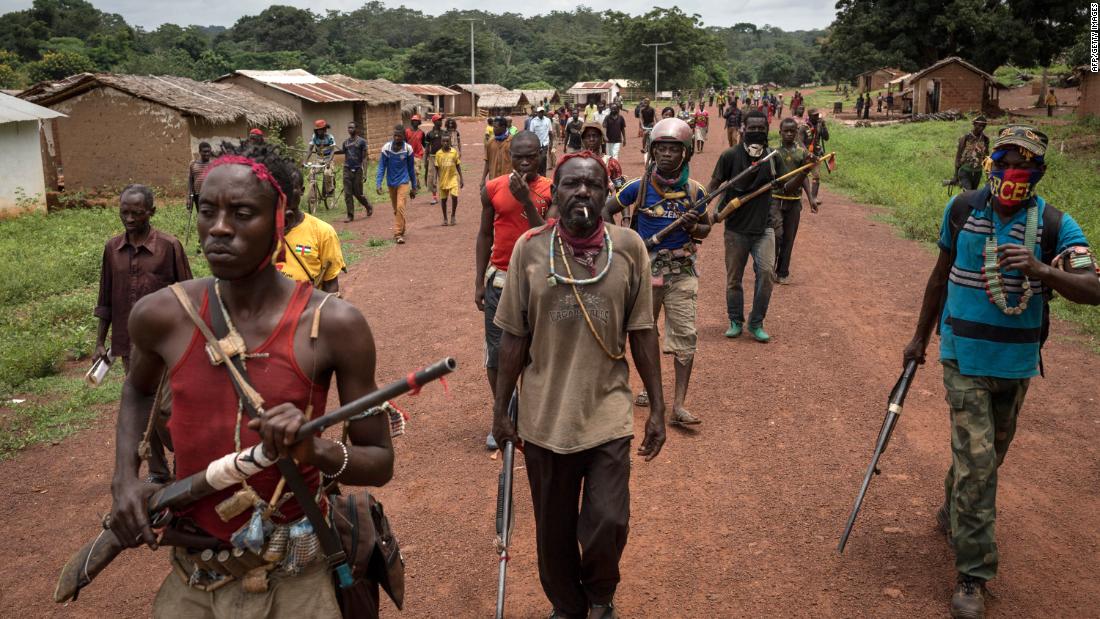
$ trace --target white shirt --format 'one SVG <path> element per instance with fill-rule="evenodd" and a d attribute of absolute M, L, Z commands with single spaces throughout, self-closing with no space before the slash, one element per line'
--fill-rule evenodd
<path fill-rule="evenodd" d="M 596 117 L 596 122 L 602 125 L 604 121 L 610 114 L 610 110 L 611 109 L 607 108 L 603 111 L 598 113 Z"/>
<path fill-rule="evenodd" d="M 550 134 L 553 123 L 549 117 L 540 118 L 537 116 L 531 118 L 528 129 L 537 135 L 540 142 L 540 146 L 544 147 L 549 146 L 550 140 Z"/>

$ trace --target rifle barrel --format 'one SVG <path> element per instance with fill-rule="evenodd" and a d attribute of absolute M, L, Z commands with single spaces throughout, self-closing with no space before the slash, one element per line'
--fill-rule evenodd
<path fill-rule="evenodd" d="M 879 461 L 888 444 L 895 426 L 902 413 L 904 402 L 917 368 L 917 361 L 911 360 L 906 365 L 902 373 L 891 392 L 888 402 L 887 412 L 880 429 L 872 459 L 864 476 L 861 486 L 841 537 L 837 549 L 838 553 L 843 553 L 870 484 L 873 475 L 879 473 L 878 466 Z"/>
<path fill-rule="evenodd" d="M 512 441 L 505 441 L 502 449 L 503 455 L 501 472 L 499 477 L 496 522 L 499 549 L 498 580 L 498 586 L 496 602 L 496 619 L 504 619 L 504 615 L 506 592 L 506 572 L 509 559 L 509 546 L 513 517 L 513 502 L 512 498 L 515 446 Z M 514 391 L 510 400 L 508 408 L 508 413 L 514 425 L 518 417 L 518 391 Z"/>
<path fill-rule="evenodd" d="M 734 198 L 728 202 L 720 211 L 716 212 L 713 218 L 715 223 L 723 221 L 746 201 L 753 199 L 766 192 L 771 190 L 771 184 L 767 184 L 760 187 L 746 195 Z M 830 159 L 835 156 L 835 153 L 828 153 L 818 160 L 799 167 L 779 177 L 773 179 L 772 183 L 786 180 L 794 176 L 802 173 L 817 165 Z"/>

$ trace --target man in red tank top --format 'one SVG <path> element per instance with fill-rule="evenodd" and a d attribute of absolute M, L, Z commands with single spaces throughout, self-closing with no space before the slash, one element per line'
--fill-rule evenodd
<path fill-rule="evenodd" d="M 543 225 L 551 204 L 551 180 L 538 174 L 540 154 L 540 140 L 534 132 L 522 131 L 512 138 L 511 153 L 512 173 L 489 180 L 481 190 L 482 211 L 475 253 L 475 305 L 485 316 L 485 365 L 490 386 L 495 395 L 498 350 L 502 332 L 493 322 L 514 245 L 521 234 L 532 228 Z M 486 440 L 487 449 L 495 450 L 497 446 L 490 432 Z"/>
<path fill-rule="evenodd" d="M 247 372 L 268 407 L 259 420 L 241 419 L 238 401 L 225 368 L 211 365 L 204 348 L 205 341 L 173 292 L 165 289 L 144 297 L 133 308 L 130 320 L 133 355 L 119 411 L 111 528 L 123 543 L 156 547 L 157 537 L 150 528 L 145 504 L 155 487 L 140 480 L 137 448 L 160 376 L 167 369 L 175 400 L 170 428 L 176 453 L 176 476 L 182 477 L 204 469 L 211 460 L 245 447 L 261 444 L 267 456 L 294 457 L 307 484 L 314 490 L 324 476 L 347 485 L 381 486 L 391 479 L 394 459 L 387 418 L 377 414 L 351 422 L 348 446 L 317 436 L 295 443 L 291 439 L 309 416 L 322 416 L 331 379 L 337 378 L 342 403 L 375 390 L 375 346 L 366 320 L 354 306 L 334 298 L 325 303 L 317 339 L 311 339 L 311 325 L 326 295 L 278 274 L 271 258 L 282 241 L 285 201 L 291 190 L 291 165 L 267 145 L 249 147 L 241 156 L 224 156 L 212 163 L 202 187 L 198 208 L 198 235 L 228 317 L 247 347 Z M 236 577 L 217 587 L 198 585 L 197 581 L 220 581 L 202 570 L 188 549 L 176 547 L 170 556 L 173 567 L 161 587 L 152 611 L 155 617 L 340 617 L 331 575 L 322 557 L 290 565 L 283 559 L 268 573 L 266 590 L 255 592 Z M 236 485 L 187 507 L 180 514 L 226 549 L 231 535 L 250 520 L 251 508 L 224 522 L 214 507 L 243 488 Z M 186 281 L 182 288 L 207 325 L 220 300 L 210 295 L 211 279 Z M 280 503 L 269 519 L 275 529 L 305 522 L 296 497 Z M 278 470 L 270 467 L 247 481 L 263 501 L 273 501 L 279 479 Z"/>

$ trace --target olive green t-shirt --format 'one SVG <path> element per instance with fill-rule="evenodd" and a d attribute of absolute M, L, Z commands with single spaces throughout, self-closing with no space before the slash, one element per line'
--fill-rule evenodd
<path fill-rule="evenodd" d="M 513 250 L 506 281 L 495 317 L 495 324 L 512 335 L 531 338 L 529 363 L 523 371 L 517 430 L 521 439 L 557 453 L 569 454 L 633 435 L 632 400 L 627 360 L 612 361 L 593 336 L 569 284 L 548 285 L 551 227 L 545 226 L 522 236 Z M 593 324 L 612 354 L 625 351 L 628 331 L 651 329 L 654 325 L 648 253 L 640 236 L 629 228 L 607 225 L 614 251 L 609 273 L 597 283 L 576 286 Z M 591 274 L 582 264 L 570 257 L 570 267 L 576 279 L 588 279 Z M 555 244 L 555 272 L 566 275 L 563 257 Z M 596 273 L 600 273 L 609 260 L 606 246 L 596 260 Z"/>

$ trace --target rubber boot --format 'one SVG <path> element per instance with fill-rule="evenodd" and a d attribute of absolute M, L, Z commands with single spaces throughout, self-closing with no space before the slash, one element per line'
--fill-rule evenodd
<path fill-rule="evenodd" d="M 985 610 L 984 597 L 984 581 L 968 576 L 960 574 L 951 602 L 950 613 L 952 617 L 959 619 L 983 619 Z"/>

